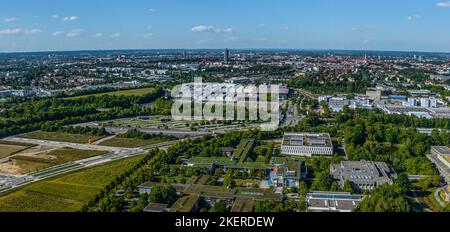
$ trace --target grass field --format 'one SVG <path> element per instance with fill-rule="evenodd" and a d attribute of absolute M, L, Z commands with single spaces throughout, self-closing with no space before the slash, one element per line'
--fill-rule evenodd
<path fill-rule="evenodd" d="M 39 170 L 53 166 L 79 160 L 106 154 L 108 152 L 100 151 L 81 150 L 69 148 L 62 148 L 50 152 L 45 155 L 49 156 L 54 158 L 50 159 L 41 158 L 26 156 L 16 156 L 12 158 L 14 165 L 19 167 L 23 173 L 27 173 Z"/>
<path fill-rule="evenodd" d="M 161 139 L 155 139 L 145 140 L 139 139 L 123 138 L 119 138 L 117 137 L 112 139 L 104 141 L 98 145 L 115 147 L 130 148 L 134 148 L 146 146 L 154 144 L 161 143 L 168 141 L 169 140 Z"/>
<path fill-rule="evenodd" d="M 0 212 L 74 212 L 80 210 L 84 203 L 94 197 L 99 191 L 116 177 L 136 164 L 142 157 L 134 157 L 124 160 L 120 160 L 104 165 L 95 167 L 52 179 L 32 184 L 5 196 L 0 197 Z"/>
<path fill-rule="evenodd" d="M 39 132 L 34 132 L 22 135 L 19 137 L 25 138 L 43 140 L 53 141 L 66 142 L 74 143 L 87 144 L 91 138 L 91 142 L 94 142 L 104 137 L 101 136 L 93 136 L 87 135 L 73 134 L 57 132 L 51 132 L 37 131 Z"/>
<path fill-rule="evenodd" d="M 153 93 L 155 92 L 155 88 L 143 88 L 139 89 L 135 89 L 118 91 L 102 93 L 86 95 L 72 97 L 66 98 L 63 99 L 72 100 L 84 98 L 93 97 L 98 97 L 106 95 L 111 96 L 142 96 Z"/>
<path fill-rule="evenodd" d="M 27 149 L 34 146 L 35 145 L 25 144 L 20 143 L 6 142 L 0 141 L 0 159 L 5 158 L 19 152 Z"/>

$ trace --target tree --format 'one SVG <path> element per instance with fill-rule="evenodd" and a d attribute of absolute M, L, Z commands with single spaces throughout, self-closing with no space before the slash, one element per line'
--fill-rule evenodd
<path fill-rule="evenodd" d="M 316 177 L 311 186 L 311 189 L 318 191 L 330 191 L 333 184 L 333 178 L 330 174 L 324 173 L 319 173 Z"/>
<path fill-rule="evenodd" d="M 358 204 L 356 211 L 359 212 L 410 212 L 411 208 L 407 199 L 402 193 L 401 189 L 394 185 L 384 184 L 375 189 Z"/>
<path fill-rule="evenodd" d="M 236 185 L 235 180 L 233 178 L 233 173 L 232 171 L 228 171 L 225 176 L 224 178 L 223 185 L 228 188 L 234 188 Z"/>
<path fill-rule="evenodd" d="M 409 180 L 409 178 L 407 174 L 401 173 L 394 181 L 394 187 L 398 187 L 400 191 L 400 194 L 403 195 L 408 194 L 406 193 L 410 190 L 411 184 Z"/>
<path fill-rule="evenodd" d="M 342 189 L 342 191 L 352 193 L 357 193 L 356 187 L 355 189 L 354 187 L 350 181 L 346 180 Z"/>
<path fill-rule="evenodd" d="M 228 205 L 226 201 L 224 200 L 218 200 L 220 201 L 216 201 L 213 207 L 210 208 L 209 212 L 226 212 L 230 211 L 228 209 Z"/>
<path fill-rule="evenodd" d="M 172 186 L 154 186 L 156 187 L 152 187 L 152 189 L 149 195 L 149 202 L 160 203 L 170 204 L 174 203 L 177 198 L 177 194 L 176 189 Z"/>

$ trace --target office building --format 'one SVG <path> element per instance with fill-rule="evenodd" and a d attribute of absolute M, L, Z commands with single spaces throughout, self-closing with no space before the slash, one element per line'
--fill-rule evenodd
<path fill-rule="evenodd" d="M 371 190 L 381 185 L 386 183 L 390 184 L 393 182 L 392 179 L 397 177 L 397 175 L 393 169 L 389 167 L 386 163 L 382 162 L 362 161 L 343 161 L 339 164 L 335 164 L 331 165 L 330 169 L 330 173 L 335 179 L 339 181 L 339 184 L 342 188 L 347 180 L 354 186 L 362 190 Z"/>
<path fill-rule="evenodd" d="M 224 52 L 224 62 L 227 63 L 229 62 L 229 50 L 226 48 Z"/>
<path fill-rule="evenodd" d="M 431 149 L 431 154 L 427 156 L 430 161 L 434 163 L 439 171 L 440 175 L 445 178 L 445 179 L 450 185 L 450 148 L 449 148 L 445 146 L 432 146 Z"/>
<path fill-rule="evenodd" d="M 330 136 L 329 134 L 321 133 L 285 133 L 283 139 L 281 149 L 282 154 L 288 155 L 303 156 L 308 156 L 308 157 L 324 155 L 325 156 L 333 156 L 333 147 Z"/>

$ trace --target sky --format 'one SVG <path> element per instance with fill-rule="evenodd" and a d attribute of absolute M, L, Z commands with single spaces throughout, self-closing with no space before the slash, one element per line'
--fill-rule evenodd
<path fill-rule="evenodd" d="M 19 0 L 1 2 L 0 19 L 0 52 L 57 51 L 82 50 L 129 49 L 156 49 L 245 48 L 323 49 L 358 50 L 418 51 L 450 52 L 450 0 L 444 0 L 209 0 Z"/>

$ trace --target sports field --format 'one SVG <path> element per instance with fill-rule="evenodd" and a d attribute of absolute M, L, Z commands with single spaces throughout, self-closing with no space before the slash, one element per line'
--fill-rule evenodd
<path fill-rule="evenodd" d="M 135 89 L 118 91 L 102 93 L 93 94 L 78 96 L 66 98 L 63 99 L 71 100 L 84 98 L 93 97 L 98 97 L 106 95 L 111 96 L 142 96 L 153 93 L 155 92 L 155 88 L 142 88 L 138 89 Z"/>
<path fill-rule="evenodd" d="M 136 164 L 142 157 L 134 157 L 124 160 L 120 160 L 104 165 L 95 167 L 52 179 L 32 184 L 28 186 L 7 195 L 0 197 L 0 212 L 72 212 L 79 211 L 85 202 L 86 202 L 96 195 L 99 191 L 116 177 Z"/>

